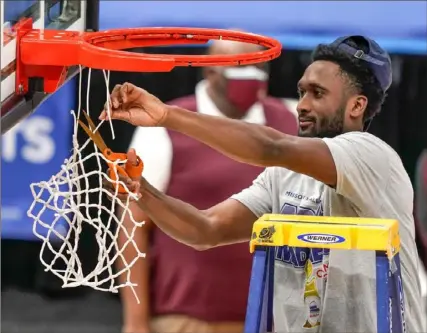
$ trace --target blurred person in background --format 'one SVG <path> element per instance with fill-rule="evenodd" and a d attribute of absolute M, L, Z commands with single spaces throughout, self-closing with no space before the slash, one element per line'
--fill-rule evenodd
<path fill-rule="evenodd" d="M 124 288 L 121 293 L 124 321 L 123 332 L 130 333 L 159 332 L 163 333 L 198 332 L 212 333 L 219 332 L 230 333 L 243 331 L 252 260 L 247 243 L 232 245 L 201 252 L 187 246 L 169 237 L 158 228 L 137 207 L 132 210 L 135 220 L 147 222 L 138 232 L 134 239 L 140 250 L 147 253 L 146 258 L 141 260 L 131 269 L 131 281 L 138 284 L 137 293 L 141 303 L 137 304 L 131 288 Z M 246 187 L 262 172 L 262 168 L 237 162 L 201 143 L 180 133 L 160 128 L 141 128 L 136 129 L 130 147 L 135 149 L 144 162 L 144 177 L 159 190 L 189 203 L 200 209 L 207 209 Z M 197 84 L 194 95 L 177 99 L 169 103 L 198 113 L 219 117 L 226 117 L 272 127 L 284 133 L 296 135 L 298 130 L 296 116 L 285 107 L 282 101 L 267 96 L 267 84 L 268 72 L 263 63 L 255 66 L 235 67 L 217 67 L 203 68 L 204 79 Z M 209 54 L 233 54 L 260 51 L 257 45 L 225 41 L 215 41 L 209 49 Z M 136 255 L 129 248 L 124 254 L 129 263 Z M 119 248 L 125 243 L 127 237 L 121 234 Z"/>
<path fill-rule="evenodd" d="M 420 255 L 425 267 L 427 268 L 427 148 L 421 154 L 418 160 L 417 165 L 415 176 L 415 216 L 417 231 L 416 229 L 417 240 L 417 244 Z"/>
<path fill-rule="evenodd" d="M 413 214 L 414 192 L 410 179 L 398 154 L 383 140 L 365 131 L 373 117 L 380 111 L 392 81 L 392 64 L 388 53 L 373 40 L 363 36 L 344 36 L 329 44 L 321 44 L 314 50 L 312 61 L 297 84 L 300 97 L 297 109 L 299 118 L 299 136 L 291 136 L 265 126 L 192 112 L 179 107 L 166 105 L 150 93 L 129 83 L 116 86 L 111 95 L 111 118 L 129 122 L 135 126 L 164 127 L 189 136 L 242 163 L 266 167 L 265 171 L 249 187 L 208 209 L 200 210 L 187 203 L 160 192 L 142 177 L 136 179 L 124 178 L 131 190 L 139 192 L 140 198 L 135 204 L 160 228 L 169 235 L 192 248 L 211 248 L 249 241 L 254 221 L 265 213 L 273 213 L 326 216 L 385 218 L 398 220 L 401 245 L 400 258 L 405 304 L 405 327 L 408 332 L 426 332 L 425 314 L 418 273 L 420 267 L 416 245 Z M 276 332 L 377 332 L 375 251 L 350 251 L 288 247 L 276 248 L 274 302 L 274 324 Z M 135 153 L 130 150 L 127 157 L 130 162 L 136 161 Z M 98 118 L 107 120 L 106 108 Z M 111 192 L 116 191 L 109 182 L 104 182 Z M 222 177 L 230 177 L 235 173 L 227 171 Z M 230 292 L 226 300 L 232 300 L 234 293 Z M 170 262 L 179 260 L 176 256 L 172 256 Z M 222 271 L 216 271 L 215 276 L 221 276 Z"/>

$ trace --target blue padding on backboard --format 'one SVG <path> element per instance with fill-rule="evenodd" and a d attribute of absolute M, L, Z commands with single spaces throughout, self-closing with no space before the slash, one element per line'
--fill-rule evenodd
<path fill-rule="evenodd" d="M 57 91 L 45 100 L 33 114 L 2 136 L 2 172 L 1 193 L 2 225 L 1 238 L 28 240 L 39 239 L 34 236 L 32 229 L 34 221 L 27 216 L 27 212 L 33 200 L 30 188 L 30 183 L 48 180 L 59 171 L 64 159 L 69 157 L 71 152 L 73 118 L 69 111 L 76 108 L 76 80 L 71 80 Z M 67 233 L 67 224 L 62 221 L 56 224 L 56 229 L 62 233 Z M 53 221 L 53 212 L 46 211 L 43 215 L 43 222 Z M 38 230 L 42 232 L 44 228 Z"/>
<path fill-rule="evenodd" d="M 334 39 L 341 35 L 358 34 L 367 35 L 374 38 L 391 53 L 427 54 L 427 1 L 310 1 L 309 5 L 306 1 L 101 1 L 100 10 L 100 29 L 107 29 L 133 27 L 178 26 L 217 28 L 239 28 L 254 33 L 262 34 L 274 37 L 280 41 L 285 49 L 313 49 L 317 44 Z"/>
<path fill-rule="evenodd" d="M 36 4 L 38 0 L 15 0 L 13 1 L 5 1 L 4 4 L 4 22 L 15 22 L 22 16 L 25 11 L 29 10 L 32 6 Z"/>

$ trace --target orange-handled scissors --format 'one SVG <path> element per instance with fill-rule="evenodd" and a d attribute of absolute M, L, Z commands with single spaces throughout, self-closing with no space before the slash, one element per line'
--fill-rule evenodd
<path fill-rule="evenodd" d="M 99 132 L 93 132 L 96 128 L 93 122 L 84 110 L 83 113 L 88 123 L 88 126 L 84 124 L 81 120 L 78 120 L 79 124 L 93 141 L 107 160 L 114 162 L 120 160 L 126 160 L 128 156 L 124 153 L 115 153 L 110 150 L 107 146 L 101 136 Z M 141 159 L 137 156 L 137 164 L 135 165 L 128 161 L 125 165 L 125 168 L 113 163 L 108 163 L 109 169 L 109 176 L 112 180 L 117 181 L 119 175 L 135 179 L 140 177 L 142 173 L 143 169 L 143 163 Z M 127 193 L 127 192 L 122 185 L 119 185 L 118 192 L 123 193 Z"/>

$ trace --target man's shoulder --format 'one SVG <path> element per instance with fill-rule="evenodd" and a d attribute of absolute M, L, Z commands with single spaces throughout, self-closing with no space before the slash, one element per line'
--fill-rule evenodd
<path fill-rule="evenodd" d="M 355 149 L 365 149 L 371 151 L 374 149 L 380 150 L 387 154 L 391 154 L 396 155 L 396 151 L 386 142 L 380 138 L 370 133 L 361 131 L 351 131 L 339 135 L 333 138 L 325 138 L 323 139 L 326 143 L 331 142 L 336 143 L 334 144 L 351 145 Z"/>
<path fill-rule="evenodd" d="M 370 141 L 380 143 L 378 144 L 388 145 L 384 140 L 377 136 L 371 133 L 364 131 L 350 131 L 339 135 L 335 137 L 338 138 L 346 138 L 355 140 Z"/>
<path fill-rule="evenodd" d="M 347 155 L 352 157 L 347 160 L 355 163 L 356 158 L 358 161 L 355 166 L 365 165 L 368 169 L 364 170 L 376 170 L 381 173 L 384 179 L 388 179 L 393 178 L 393 182 L 387 185 L 392 186 L 396 185 L 401 188 L 402 194 L 405 187 L 411 193 L 412 187 L 410 179 L 404 166 L 401 158 L 394 148 L 380 138 L 372 134 L 365 132 L 359 132 L 355 131 L 342 134 L 332 139 L 325 139 L 334 156 L 335 151 L 339 158 L 345 159 Z"/>
<path fill-rule="evenodd" d="M 387 144 L 383 140 L 376 136 L 370 133 L 362 131 L 349 131 L 336 136 L 332 139 L 341 139 L 359 141 L 364 141 L 381 142 L 385 144 Z"/>

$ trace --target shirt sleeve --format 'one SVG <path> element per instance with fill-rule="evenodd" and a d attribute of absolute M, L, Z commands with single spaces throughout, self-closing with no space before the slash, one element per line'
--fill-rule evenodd
<path fill-rule="evenodd" d="M 271 174 L 272 170 L 267 168 L 254 180 L 251 186 L 243 190 L 239 193 L 232 196 L 231 198 L 236 200 L 240 202 L 253 212 L 258 218 L 267 213 L 271 213 L 272 209 L 272 193 Z"/>
<path fill-rule="evenodd" d="M 325 138 L 324 141 L 328 146 L 332 155 L 337 171 L 337 179 L 336 192 L 351 201 L 357 208 L 368 207 L 376 203 L 380 204 L 382 194 L 386 189 L 388 180 L 391 174 L 390 161 L 392 150 L 387 144 L 371 134 L 363 132 L 349 132 L 333 138 Z"/>
<path fill-rule="evenodd" d="M 138 127 L 135 131 L 129 147 L 135 149 L 136 153 L 142 160 L 144 164 L 144 167 L 142 175 L 150 184 L 160 191 L 166 191 L 170 180 L 173 154 L 172 143 L 167 132 L 167 130 L 161 127 Z"/>

